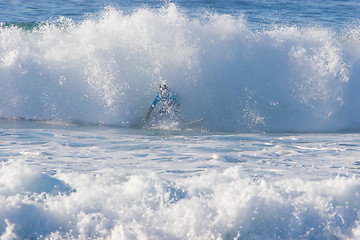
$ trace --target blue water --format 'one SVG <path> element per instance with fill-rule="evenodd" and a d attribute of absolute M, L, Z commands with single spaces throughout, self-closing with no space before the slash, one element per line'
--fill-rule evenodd
<path fill-rule="evenodd" d="M 30 1 L 15 0 L 0 2 L 0 239 L 360 239 L 360 233 L 360 158 L 360 114 L 358 106 L 360 102 L 360 30 L 359 25 L 360 3 L 356 1 L 83 1 Z M 180 118 L 160 118 L 156 106 L 148 123 L 144 119 L 161 82 L 166 82 L 177 95 L 181 105 Z M 206 117 L 204 121 L 189 126 L 185 122 Z"/>
<path fill-rule="evenodd" d="M 200 16 L 206 12 L 212 13 L 227 14 L 234 16 L 244 15 L 249 22 L 255 26 L 263 26 L 277 24 L 316 25 L 318 24 L 332 28 L 339 29 L 358 23 L 360 11 L 360 6 L 358 1 L 341 1 L 337 0 L 323 1 L 319 0 L 315 1 L 288 0 L 268 1 L 260 0 L 252 1 L 248 0 L 212 1 L 204 1 L 190 0 L 188 1 L 170 1 L 178 6 L 185 12 L 191 16 Z M 159 9 L 170 2 L 168 1 L 157 0 L 141 1 L 116 0 L 106 1 L 102 0 L 98 1 L 36 1 L 9 0 L 0 2 L 0 22 L 42 22 L 58 18 L 58 16 L 63 16 L 71 18 L 78 21 L 87 18 L 89 14 L 98 14 L 105 7 L 111 6 L 127 13 L 131 13 L 139 8 Z"/>

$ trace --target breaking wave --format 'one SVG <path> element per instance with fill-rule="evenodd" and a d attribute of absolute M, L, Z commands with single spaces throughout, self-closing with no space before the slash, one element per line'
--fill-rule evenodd
<path fill-rule="evenodd" d="M 0 28 L 0 117 L 5 118 L 20 118 L 40 120 L 75 121 L 90 123 L 112 124 L 127 127 L 141 121 L 155 96 L 159 82 L 164 81 L 180 96 L 183 117 L 187 119 L 207 118 L 204 127 L 213 130 L 236 131 L 335 131 L 348 129 L 357 130 L 360 125 L 360 113 L 357 109 L 360 99 L 358 92 L 360 85 L 360 27 L 353 26 L 338 32 L 322 27 L 273 26 L 267 29 L 251 29 L 243 18 L 222 14 L 205 14 L 191 18 L 173 3 L 158 10 L 141 8 L 130 14 L 111 7 L 105 8 L 101 14 L 77 22 L 61 16 L 58 20 L 26 26 L 2 24 Z"/>

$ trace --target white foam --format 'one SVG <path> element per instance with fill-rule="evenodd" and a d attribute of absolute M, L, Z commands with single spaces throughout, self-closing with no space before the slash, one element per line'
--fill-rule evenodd
<path fill-rule="evenodd" d="M 92 16 L 80 22 L 65 18 L 35 27 L 30 31 L 15 27 L 2 26 L 0 33 L 0 65 L 1 99 L 0 115 L 7 118 L 18 117 L 43 120 L 77 121 L 132 126 L 143 118 L 156 93 L 159 82 L 165 81 L 179 94 L 184 117 L 188 119 L 207 118 L 203 125 L 214 130 L 251 131 L 299 131 L 353 129 L 358 129 L 359 115 L 352 111 L 358 103 L 358 94 L 359 56 L 358 28 L 352 28 L 341 33 L 318 27 L 275 26 L 271 29 L 250 30 L 243 18 L 217 14 L 190 18 L 172 3 L 158 10 L 139 9 L 131 14 L 125 14 L 115 8 L 106 8 L 100 16 Z"/>
<path fill-rule="evenodd" d="M 129 174 L 120 171 L 101 174 L 59 173 L 49 178 L 54 179 L 65 186 L 71 186 L 72 191 L 58 190 L 53 186 L 49 190 L 49 185 L 35 191 L 29 190 L 27 186 L 28 179 L 33 181 L 33 185 L 43 185 L 42 174 L 22 175 L 23 167 L 15 163 L 5 163 L 0 170 L 7 174 L 8 181 L 2 181 L 2 185 L 11 190 L 0 198 L 0 213 L 2 217 L 0 224 L 1 239 L 46 237 L 56 239 L 70 238 L 81 239 L 88 238 L 105 239 L 127 239 L 140 238 L 181 239 L 196 238 L 205 239 L 249 238 L 254 239 L 289 238 L 338 238 L 357 239 L 359 231 L 359 217 L 358 213 L 360 185 L 358 179 L 339 177 L 317 181 L 292 178 L 276 180 L 254 179 L 247 177 L 241 167 L 231 167 L 223 171 L 210 170 L 201 175 L 184 178 L 177 178 L 170 181 L 148 171 L 135 174 Z M 15 180 L 21 182 L 16 191 L 12 184 Z M 27 167 L 25 171 L 32 171 L 32 167 Z"/>

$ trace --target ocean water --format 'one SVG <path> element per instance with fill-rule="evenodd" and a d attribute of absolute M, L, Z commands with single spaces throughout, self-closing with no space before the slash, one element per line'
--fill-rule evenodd
<path fill-rule="evenodd" d="M 115 1 L 36 1 L 9 0 L 0 2 L 0 239 L 311 239 L 360 239 L 360 233 L 360 94 L 360 3 L 356 1 L 285 0 L 227 1 Z M 156 108 L 149 123 L 143 120 L 156 94 L 159 83 L 165 81 L 176 94 L 181 104 L 181 118 L 189 122 L 206 117 L 205 121 L 190 125 L 172 121 L 158 121 Z"/>

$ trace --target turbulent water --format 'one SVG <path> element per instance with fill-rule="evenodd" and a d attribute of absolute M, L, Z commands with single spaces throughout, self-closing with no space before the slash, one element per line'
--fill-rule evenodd
<path fill-rule="evenodd" d="M 359 22 L 360 6 L 358 1 L 220 1 L 35 1 L 9 0 L 0 2 L 0 239 L 356 239 L 360 237 L 359 193 L 360 139 L 360 94 L 360 31 Z M 203 122 L 185 126 L 163 122 L 159 124 L 144 124 L 144 119 L 161 82 L 166 82 L 181 103 L 181 118 L 187 121 L 206 118 Z M 151 115 L 156 119 L 157 107 Z"/>
<path fill-rule="evenodd" d="M 43 120 L 77 121 L 89 123 L 100 123 L 131 127 L 144 116 L 160 82 L 165 80 L 181 97 L 184 118 L 193 119 L 207 117 L 206 127 L 212 130 L 245 131 L 333 131 L 359 128 L 360 117 L 356 110 L 359 100 L 359 50 L 359 27 L 345 29 L 340 32 L 327 28 L 315 26 L 302 27 L 274 25 L 270 27 L 254 30 L 243 17 L 215 13 L 191 18 L 173 3 L 157 10 L 140 8 L 128 15 L 115 8 L 107 7 L 97 15 L 78 21 L 63 17 L 49 22 L 33 23 L 3 24 L 0 34 L 1 46 L 0 50 L 1 102 L 0 114 L 5 118 L 20 118 Z"/>

